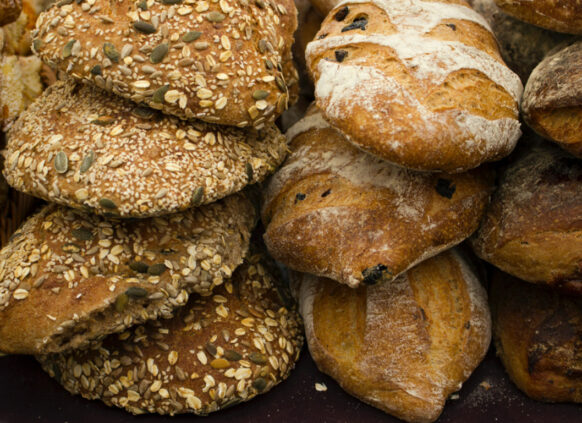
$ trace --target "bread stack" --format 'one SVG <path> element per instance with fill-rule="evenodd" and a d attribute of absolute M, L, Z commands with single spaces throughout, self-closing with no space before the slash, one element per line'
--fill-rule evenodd
<path fill-rule="evenodd" d="M 286 378 L 298 357 L 302 342 L 300 317 L 279 293 L 278 283 L 249 243 L 257 219 L 252 190 L 244 187 L 262 181 L 286 157 L 285 139 L 272 121 L 286 109 L 297 76 L 289 57 L 296 23 L 295 8 L 292 2 L 117 2 L 97 2 L 59 2 L 40 15 L 32 44 L 36 54 L 62 76 L 9 128 L 4 176 L 14 188 L 51 202 L 29 219 L 0 252 L 0 350 L 6 353 L 36 354 L 46 370 L 70 391 L 137 413 L 207 413 L 250 399 Z"/>

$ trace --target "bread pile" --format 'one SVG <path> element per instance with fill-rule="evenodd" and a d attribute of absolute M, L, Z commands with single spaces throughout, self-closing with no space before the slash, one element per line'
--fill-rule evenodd
<path fill-rule="evenodd" d="M 136 413 L 208 413 L 248 400 L 288 377 L 302 346 L 301 320 L 269 266 L 249 241 L 257 220 L 255 184 L 265 179 L 286 157 L 286 141 L 273 122 L 296 94 L 297 73 L 291 60 L 292 35 L 297 25 L 293 2 L 121 2 L 96 1 L 90 2 L 57 2 L 39 16 L 31 46 L 40 59 L 60 76 L 8 129 L 4 175 L 13 188 L 50 202 L 25 222 L 0 252 L 0 352 L 36 355 L 44 368 L 70 391 Z"/>

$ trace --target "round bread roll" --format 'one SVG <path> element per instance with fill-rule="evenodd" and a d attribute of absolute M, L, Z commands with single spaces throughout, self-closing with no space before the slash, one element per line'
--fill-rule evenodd
<path fill-rule="evenodd" d="M 520 136 L 517 105 L 522 93 L 522 85 L 518 77 L 503 63 L 494 37 L 486 21 L 463 1 L 385 0 L 346 0 L 334 8 L 324 21 L 315 39 L 308 45 L 306 53 L 307 63 L 315 83 L 315 97 L 325 119 L 347 135 L 351 142 L 368 152 L 405 167 L 421 170 L 458 172 L 477 167 L 483 162 L 497 160 L 511 152 Z"/>
<path fill-rule="evenodd" d="M 0 0 L 0 26 L 3 26 L 12 22 L 16 20 L 20 14 L 22 10 L 22 0 Z"/>
<path fill-rule="evenodd" d="M 0 251 L 0 351 L 7 353 L 41 354 L 86 346 L 91 342 L 150 319 L 171 317 L 173 309 L 186 303 L 190 292 L 208 294 L 232 274 L 247 252 L 250 234 L 255 222 L 254 207 L 244 195 L 236 194 L 216 203 L 182 213 L 149 219 L 128 220 L 106 220 L 94 214 L 84 214 L 54 204 L 46 207 L 27 221 L 13 236 L 11 242 Z"/>
<path fill-rule="evenodd" d="M 582 4 L 577 0 L 538 0 L 534 1 L 528 0 L 495 0 L 496 4 L 505 12 L 520 20 L 554 31 L 576 34 L 582 34 Z"/>
<path fill-rule="evenodd" d="M 93 3 L 61 2 L 39 16 L 33 48 L 45 62 L 52 64 L 79 80 L 87 80 L 115 94 L 183 118 L 195 118 L 212 123 L 261 128 L 285 110 L 288 98 L 282 66 L 285 53 L 290 49 L 297 24 L 295 6 L 292 0 L 250 2 L 246 0 L 213 2 L 203 1 L 191 4 L 174 1 L 159 2 L 122 0 L 111 3 L 106 0 L 97 0 Z"/>
<path fill-rule="evenodd" d="M 557 48 L 549 53 L 538 65 L 532 73 L 527 82 L 521 105 L 524 121 L 542 136 L 553 141 L 577 157 L 582 158 L 582 41 L 577 41 L 561 49 Z"/>
<path fill-rule="evenodd" d="M 265 199 L 262 215 L 266 230 L 264 238 L 270 253 L 278 260 L 296 270 L 330 278 L 353 287 L 362 283 L 371 284 L 390 281 L 419 262 L 461 242 L 476 230 L 487 205 L 493 182 L 492 173 L 484 168 L 460 174 L 425 173 L 405 169 L 366 154 L 347 142 L 338 131 L 328 125 L 313 107 L 306 117 L 287 132 L 292 152 L 285 164 L 272 178 L 265 192 Z"/>
<path fill-rule="evenodd" d="M 108 405 L 124 408 L 134 414 L 151 413 L 167 414 L 192 413 L 203 415 L 250 399 L 269 390 L 288 376 L 299 356 L 303 341 L 301 320 L 295 309 L 284 303 L 278 295 L 278 290 L 287 289 L 266 272 L 264 267 L 253 257 L 250 262 L 237 269 L 232 277 L 210 297 L 192 297 L 187 305 L 179 310 L 172 320 L 150 322 L 117 335 L 106 338 L 100 346 L 88 351 L 71 351 L 65 353 L 38 357 L 45 369 L 71 392 L 89 399 L 100 399 Z"/>
<path fill-rule="evenodd" d="M 530 397 L 538 401 L 582 403 L 582 380 L 580 376 L 582 365 L 582 299 L 562 294 L 556 291 L 526 283 L 501 272 L 497 271 L 493 279 L 491 290 L 491 309 L 496 350 L 507 372 L 514 383 Z"/>
<path fill-rule="evenodd" d="M 72 207 L 92 210 L 96 213 L 124 217 L 144 217 L 170 213 L 215 201 L 263 179 L 283 161 L 286 153 L 286 141 L 275 126 L 270 124 L 261 130 L 226 127 L 197 122 L 190 123 L 166 116 L 146 107 L 139 106 L 96 88 L 67 81 L 54 84 L 22 116 L 11 130 L 5 155 L 6 159 L 5 175 L 9 183 L 17 189 L 47 200 Z"/>
<path fill-rule="evenodd" d="M 500 176 L 499 187 L 492 197 L 491 203 L 478 231 L 471 240 L 474 251 L 480 257 L 506 272 L 529 282 L 547 284 L 582 294 L 582 162 L 559 149 L 546 146 L 533 149 L 510 165 Z"/>
<path fill-rule="evenodd" d="M 304 322 L 309 350 L 319 369 L 333 378 L 350 394 L 371 405 L 408 422 L 432 422 L 438 418 L 449 395 L 458 390 L 485 356 L 491 339 L 491 325 L 486 294 L 473 270 L 457 251 L 451 250 L 424 262 L 397 278 L 393 283 L 370 287 L 362 286 L 354 290 L 330 280 L 305 274 L 294 276 L 299 283 L 299 303 Z"/>

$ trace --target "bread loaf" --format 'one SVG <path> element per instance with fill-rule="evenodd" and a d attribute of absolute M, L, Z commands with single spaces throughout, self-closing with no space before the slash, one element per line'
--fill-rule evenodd
<path fill-rule="evenodd" d="M 27 56 L 31 54 L 31 48 L 32 38 L 31 34 L 35 27 L 36 20 L 41 9 L 41 5 L 33 0 L 24 0 L 22 3 L 22 12 L 15 21 L 1 28 L 0 32 L 3 32 L 3 36 L 5 40 L 1 50 L 6 55 L 12 55 Z"/>
<path fill-rule="evenodd" d="M 20 14 L 22 9 L 22 0 L 0 0 L 0 26 L 3 26 L 12 22 L 16 20 Z"/>
<path fill-rule="evenodd" d="M 522 86 L 518 76 L 506 67 L 499 54 L 496 42 L 486 21 L 463 1 L 383 0 L 344 1 L 333 9 L 324 21 L 316 39 L 308 45 L 306 54 L 308 66 L 315 81 L 315 97 L 325 119 L 346 134 L 351 142 L 363 149 L 382 158 L 413 169 L 457 172 L 476 167 L 483 162 L 500 159 L 512 150 L 520 135 L 517 104 L 521 96 Z"/>
<path fill-rule="evenodd" d="M 526 0 L 495 0 L 498 6 L 505 12 L 523 21 L 554 31 L 576 34 L 582 34 L 582 4 L 577 0 L 538 0 L 534 1 Z"/>
<path fill-rule="evenodd" d="M 556 291 L 524 282 L 498 271 L 494 276 L 491 289 L 491 309 L 493 321 L 495 343 L 497 352 L 507 372 L 515 384 L 530 397 L 539 401 L 560 402 L 582 402 L 582 344 L 582 299 L 561 294 Z"/>
<path fill-rule="evenodd" d="M 438 418 L 449 395 L 458 390 L 484 357 L 488 348 L 491 334 L 490 319 L 485 292 L 471 267 L 457 251 L 451 250 L 425 261 L 396 279 L 393 283 L 352 289 L 330 280 L 304 274 L 294 276 L 301 283 L 299 290 L 300 310 L 304 320 L 309 350 L 319 369 L 332 377 L 349 393 L 367 403 L 408 422 L 432 422 Z"/>
<path fill-rule="evenodd" d="M 286 133 L 290 141 L 291 154 L 285 164 L 272 178 L 266 190 L 262 215 L 266 230 L 264 238 L 270 252 L 276 259 L 297 270 L 330 278 L 354 287 L 362 283 L 371 284 L 390 281 L 417 263 L 459 243 L 476 230 L 485 210 L 492 187 L 492 173 L 486 169 L 477 169 L 461 174 L 427 173 L 408 170 L 369 155 L 348 143 L 337 130 L 327 124 L 316 109 L 312 108 L 308 115 Z"/>

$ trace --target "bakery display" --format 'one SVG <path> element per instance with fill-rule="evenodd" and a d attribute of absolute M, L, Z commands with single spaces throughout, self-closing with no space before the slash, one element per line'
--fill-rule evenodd
<path fill-rule="evenodd" d="M 530 397 L 540 401 L 582 403 L 582 381 L 579 376 L 582 363 L 582 299 L 530 284 L 498 271 L 494 276 L 491 291 L 491 303 L 496 351 L 513 382 Z"/>
<path fill-rule="evenodd" d="M 433 422 L 441 413 L 448 396 L 458 389 L 484 357 L 490 343 L 491 325 L 486 294 L 475 273 L 468 263 L 458 252 L 453 250 L 425 261 L 391 283 L 350 289 L 331 280 L 304 274 L 295 274 L 294 282 L 300 284 L 298 291 L 300 310 L 305 322 L 306 338 L 311 355 L 321 371 L 330 375 L 349 393 L 370 404 L 408 422 Z"/>
<path fill-rule="evenodd" d="M 538 0 L 534 1 L 524 0 L 495 0 L 496 4 L 505 12 L 520 20 L 554 31 L 575 34 L 582 34 L 582 6 L 577 0 L 559 0 L 555 1 L 547 0 Z"/>
<path fill-rule="evenodd" d="M 288 376 L 298 358 L 303 342 L 301 321 L 296 311 L 281 301 L 279 290 L 287 288 L 281 282 L 272 277 L 262 265 L 257 256 L 236 270 L 232 277 L 216 290 L 212 296 L 192 297 L 187 305 L 179 310 L 172 320 L 151 322 L 105 339 L 99 347 L 86 351 L 73 352 L 37 357 L 45 369 L 71 392 L 92 399 L 100 399 L 108 405 L 121 407 L 135 414 L 149 413 L 170 414 L 186 413 L 207 414 L 252 398 L 270 389 Z"/>
<path fill-rule="evenodd" d="M 90 342 L 147 320 L 171 316 L 173 309 L 186 303 L 190 292 L 208 294 L 230 276 L 246 255 L 251 231 L 255 222 L 254 207 L 244 195 L 239 194 L 210 205 L 178 214 L 139 220 L 107 220 L 94 214 L 82 213 L 55 205 L 48 205 L 28 220 L 12 237 L 10 242 L 0 251 L 0 351 L 7 353 L 47 353 L 85 346 Z"/>
<path fill-rule="evenodd" d="M 480 228 L 471 241 L 475 254 L 504 271 L 529 282 L 546 284 L 582 294 L 582 161 L 555 147 L 545 146 L 533 149 L 509 165 L 499 177 L 499 187 L 493 196 Z"/>
<path fill-rule="evenodd" d="M 557 143 L 566 150 L 582 159 L 582 91 L 580 87 L 582 79 L 582 72 L 580 68 L 582 64 L 582 41 L 568 43 L 551 51 L 535 68 L 527 82 L 521 105 L 524 121 L 538 133 L 544 137 Z"/>

